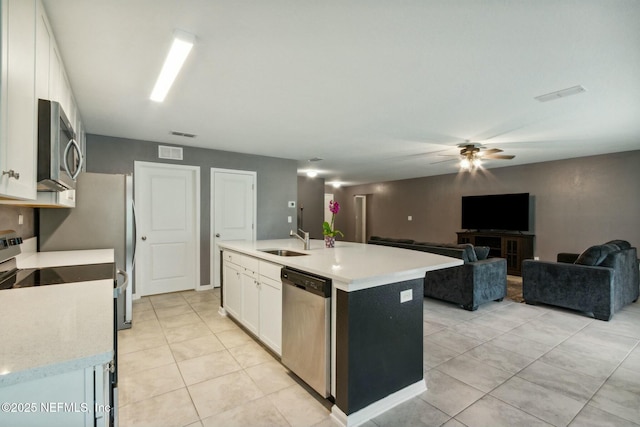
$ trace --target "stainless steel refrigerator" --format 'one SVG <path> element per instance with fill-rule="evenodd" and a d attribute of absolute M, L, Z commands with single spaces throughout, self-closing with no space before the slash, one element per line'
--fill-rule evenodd
<path fill-rule="evenodd" d="M 132 317 L 132 295 L 134 286 L 135 242 L 135 224 L 132 177 L 128 175 L 87 173 L 83 173 L 78 177 L 76 189 L 76 208 L 39 208 L 39 230 L 38 241 L 39 251 L 48 251 L 114 248 L 116 268 L 125 270 L 129 277 L 129 283 L 125 291 L 117 298 L 117 317 L 118 329 L 126 329 L 131 327 Z M 125 280 L 119 276 L 118 281 Z"/>

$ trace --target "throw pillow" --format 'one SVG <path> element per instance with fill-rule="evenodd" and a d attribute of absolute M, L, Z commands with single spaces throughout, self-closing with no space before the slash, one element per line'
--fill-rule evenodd
<path fill-rule="evenodd" d="M 596 266 L 600 264 L 606 257 L 610 253 L 618 250 L 616 245 L 596 245 L 587 249 L 579 255 L 578 259 L 573 263 L 576 264 L 591 266 Z"/>
<path fill-rule="evenodd" d="M 463 261 L 468 262 L 474 262 L 478 261 L 478 259 L 474 250 L 474 248 L 472 244 L 461 244 L 457 247 L 464 250 L 463 259 Z"/>
<path fill-rule="evenodd" d="M 617 240 L 613 240 L 605 243 L 605 245 L 607 245 L 611 244 L 616 245 L 620 250 L 624 250 L 632 248 L 631 247 L 630 242 L 618 239 Z"/>
<path fill-rule="evenodd" d="M 490 251 L 490 248 L 486 246 L 475 246 L 474 249 L 477 259 L 478 260 L 483 260 L 487 259 Z"/>

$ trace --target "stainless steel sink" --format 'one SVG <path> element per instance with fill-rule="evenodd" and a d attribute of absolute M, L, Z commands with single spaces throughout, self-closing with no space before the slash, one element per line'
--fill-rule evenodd
<path fill-rule="evenodd" d="M 302 256 L 307 255 L 309 254 L 297 252 L 285 249 L 265 249 L 259 251 L 279 256 L 289 257 L 292 256 Z"/>

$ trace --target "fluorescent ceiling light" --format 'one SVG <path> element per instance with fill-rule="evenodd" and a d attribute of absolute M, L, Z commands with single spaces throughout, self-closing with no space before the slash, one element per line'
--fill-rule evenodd
<path fill-rule="evenodd" d="M 162 68 L 150 97 L 150 99 L 156 102 L 163 102 L 174 81 L 177 76 L 194 44 L 195 37 L 191 34 L 181 31 L 174 31 L 174 39 L 171 48 Z"/>
<path fill-rule="evenodd" d="M 545 102 L 550 101 L 569 96 L 574 95 L 585 92 L 587 90 L 583 86 L 579 85 L 565 89 L 542 95 L 535 97 L 535 99 L 541 102 Z"/>

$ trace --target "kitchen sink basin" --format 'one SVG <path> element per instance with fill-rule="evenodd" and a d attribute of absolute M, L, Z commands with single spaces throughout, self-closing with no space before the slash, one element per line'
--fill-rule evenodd
<path fill-rule="evenodd" d="M 265 249 L 259 251 L 279 256 L 289 257 L 292 256 L 302 256 L 307 255 L 309 254 L 297 252 L 285 249 Z"/>

